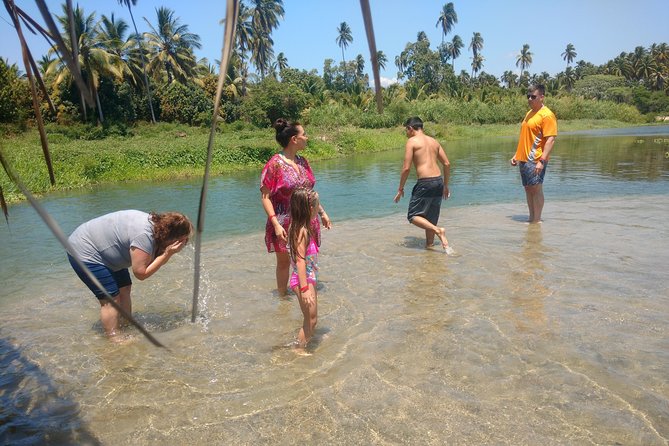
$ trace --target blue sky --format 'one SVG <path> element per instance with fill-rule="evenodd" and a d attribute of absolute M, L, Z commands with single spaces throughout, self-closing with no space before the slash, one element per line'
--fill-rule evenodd
<path fill-rule="evenodd" d="M 456 73 L 463 69 L 470 71 L 471 53 L 468 48 L 473 32 L 480 32 L 484 40 L 482 54 L 485 58 L 483 70 L 498 77 L 506 70 L 516 70 L 516 56 L 526 42 L 534 56 L 529 71 L 535 73 L 546 71 L 552 75 L 564 70 L 566 64 L 561 55 L 568 43 L 573 43 L 578 54 L 576 60 L 583 60 L 600 65 L 624 51 L 630 52 L 637 46 L 647 47 L 654 43 L 669 42 L 669 1 L 665 0 L 561 0 L 531 9 L 526 1 L 461 0 L 453 2 L 458 16 L 458 22 L 447 39 L 458 33 L 465 43 L 462 54 L 455 62 Z M 284 52 L 290 66 L 301 69 L 315 69 L 322 73 L 323 62 L 327 57 L 341 62 L 341 51 L 335 41 L 339 24 L 344 20 L 351 28 L 354 41 L 345 51 L 347 61 L 361 53 L 369 62 L 369 54 L 359 0 L 284 0 L 285 17 L 272 36 L 275 43 L 275 53 Z M 437 0 L 370 0 L 378 49 L 383 50 L 388 59 L 388 66 L 381 74 L 386 83 L 396 78 L 395 58 L 409 42 L 414 42 L 419 31 L 426 33 L 434 50 L 441 42 L 441 31 L 435 25 L 445 1 Z M 140 32 L 148 29 L 143 17 L 155 23 L 155 9 L 160 6 L 167 6 L 202 39 L 202 48 L 196 51 L 197 58 L 206 57 L 212 62 L 220 57 L 223 30 L 218 21 L 224 16 L 225 1 L 139 0 L 134 12 Z M 0 11 L 0 55 L 21 66 L 19 44 L 6 11 Z M 114 14 L 131 22 L 127 10 L 115 1 L 79 1 L 86 14 L 95 11 L 97 16 Z M 43 39 L 28 33 L 29 46 L 37 59 L 49 49 Z M 42 21 L 33 1 L 15 0 L 17 5 Z M 52 12 L 60 13 L 60 1 L 46 1 Z"/>

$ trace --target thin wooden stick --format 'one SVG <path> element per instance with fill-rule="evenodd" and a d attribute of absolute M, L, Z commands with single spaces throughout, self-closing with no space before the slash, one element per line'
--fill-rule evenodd
<path fill-rule="evenodd" d="M 201 238 L 204 227 L 206 204 L 210 167 L 213 155 L 213 146 L 216 129 L 218 125 L 218 116 L 223 87 L 224 86 L 228 63 L 233 50 L 236 24 L 239 8 L 239 0 L 228 0 L 227 3 L 224 34 L 221 61 L 216 94 L 207 151 L 207 157 L 200 198 L 194 245 L 195 254 L 194 257 L 194 279 L 192 303 L 192 313 L 191 322 L 195 322 L 198 310 L 200 271 Z"/>

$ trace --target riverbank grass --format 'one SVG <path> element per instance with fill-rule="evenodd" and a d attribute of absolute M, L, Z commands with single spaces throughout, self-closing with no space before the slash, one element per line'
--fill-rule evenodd
<path fill-rule="evenodd" d="M 17 136 L 6 137 L 0 146 L 6 157 L 31 191 L 38 196 L 54 191 L 82 188 L 100 184 L 111 184 L 132 181 L 157 181 L 202 176 L 209 136 L 209 129 L 161 122 L 156 125 L 144 124 L 121 131 L 109 132 L 109 137 L 95 128 L 49 127 L 47 135 L 56 178 L 56 186 L 50 185 L 37 131 L 30 130 Z M 388 129 L 365 129 L 350 127 L 327 129 L 309 126 L 307 130 L 310 144 L 303 154 L 311 161 L 351 155 L 401 149 L 407 140 L 402 127 Z M 211 171 L 213 176 L 244 169 L 259 169 L 278 148 L 271 129 L 261 129 L 237 123 L 230 125 L 223 125 L 218 129 L 214 143 Z M 427 122 L 425 131 L 444 142 L 449 140 L 517 135 L 519 125 L 457 125 Z M 577 120 L 573 121 L 560 121 L 560 131 L 570 131 L 601 128 L 625 127 L 630 124 L 616 121 Z M 22 201 L 24 197 L 3 172 L 0 176 L 0 184 L 8 202 Z"/>

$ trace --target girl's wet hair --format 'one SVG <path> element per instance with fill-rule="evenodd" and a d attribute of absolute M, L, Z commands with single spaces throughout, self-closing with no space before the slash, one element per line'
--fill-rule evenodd
<path fill-rule="evenodd" d="M 153 212 L 150 215 L 150 219 L 153 224 L 154 248 L 156 256 L 161 255 L 165 250 L 168 245 L 176 241 L 185 238 L 187 242 L 193 232 L 193 226 L 190 220 L 183 214 L 176 212 L 157 213 Z"/>
<path fill-rule="evenodd" d="M 282 118 L 278 118 L 274 123 L 273 126 L 276 132 L 276 140 L 284 149 L 289 143 L 291 138 L 299 133 L 298 127 L 302 125 L 298 121 L 292 122 L 288 121 Z"/>
<path fill-rule="evenodd" d="M 312 189 L 304 188 L 298 188 L 291 194 L 290 207 L 290 212 L 291 220 L 288 232 L 288 243 L 290 250 L 291 260 L 296 261 L 298 242 L 299 236 L 303 227 L 307 230 L 307 246 L 311 238 L 315 236 L 312 232 L 311 224 L 312 216 L 312 211 L 314 207 L 319 205 L 319 201 L 318 193 Z"/>

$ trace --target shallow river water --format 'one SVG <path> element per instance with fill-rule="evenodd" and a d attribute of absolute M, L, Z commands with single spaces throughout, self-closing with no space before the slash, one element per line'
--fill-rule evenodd
<path fill-rule="evenodd" d="M 544 223 L 527 226 L 524 198 L 516 172 L 503 167 L 510 141 L 490 141 L 486 147 L 462 145 L 447 151 L 454 164 L 453 199 L 444 203 L 441 218 L 454 253 L 423 249 L 423 233 L 405 221 L 406 199 L 396 206 L 391 203 L 402 152 L 379 155 L 367 161 L 334 161 L 315 165 L 321 196 L 336 225 L 324 234 L 320 258 L 319 323 L 309 356 L 296 355 L 289 346 L 302 320 L 296 298 L 280 299 L 275 294 L 274 258 L 263 250 L 262 215 L 258 208 L 257 175 L 226 180 L 246 185 L 249 202 L 234 219 L 253 223 L 217 227 L 219 209 L 207 217 L 213 233 L 203 243 L 202 311 L 195 325 L 189 322 L 194 249 L 186 248 L 149 281 L 133 283 L 134 313 L 170 350 L 155 348 L 132 329 L 126 344 L 111 344 L 101 334 L 98 305 L 71 271 L 58 248 L 25 205 L 12 208 L 11 230 L 3 228 L 0 346 L 0 442 L 31 444 L 455 444 L 593 444 L 666 445 L 669 441 L 669 163 L 662 152 L 669 149 L 657 136 L 563 137 L 547 174 Z M 140 186 L 47 198 L 46 202 L 69 232 L 80 217 L 114 207 L 99 196 L 112 198 L 118 208 L 148 191 Z M 163 210 L 168 198 L 196 195 L 197 186 L 182 184 L 149 195 Z M 580 160 L 567 149 L 576 145 L 607 153 L 615 169 L 588 150 Z M 360 187 L 351 184 L 355 175 L 335 181 L 342 172 L 355 172 L 356 166 L 373 177 Z M 476 159 L 487 163 L 489 175 L 475 173 Z M 178 207 L 194 214 L 191 201 Z"/>

